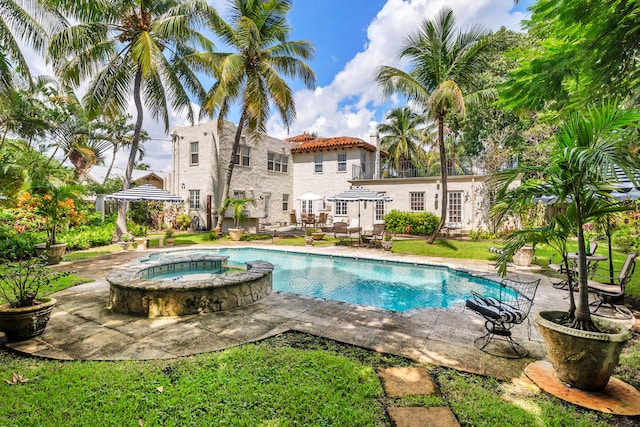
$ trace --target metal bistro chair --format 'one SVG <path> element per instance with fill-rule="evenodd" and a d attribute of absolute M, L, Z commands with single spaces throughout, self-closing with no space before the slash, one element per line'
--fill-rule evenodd
<path fill-rule="evenodd" d="M 528 350 L 513 340 L 511 330 L 514 326 L 522 323 L 527 320 L 529 328 L 529 340 L 531 336 L 531 326 L 528 318 L 539 283 L 540 279 L 529 282 L 521 282 L 509 279 L 503 279 L 500 284 L 499 298 L 487 297 L 472 292 L 473 298 L 466 300 L 466 306 L 486 319 L 485 324 L 486 334 L 474 340 L 474 346 L 483 351 L 498 356 L 512 359 L 526 357 L 528 354 Z M 487 347 L 497 335 L 503 341 L 507 342 L 515 354 L 491 353 L 487 351 Z"/>
<path fill-rule="evenodd" d="M 616 312 L 622 315 L 625 319 L 629 319 L 633 318 L 633 313 L 623 305 L 624 299 L 625 289 L 633 274 L 635 269 L 635 258 L 639 255 L 636 253 L 629 253 L 617 277 L 608 277 L 608 271 L 606 276 L 593 276 L 604 280 L 589 280 L 588 283 L 589 290 L 595 293 L 598 299 L 590 304 L 596 307 L 590 313 L 605 317 L 617 317 L 614 315 L 609 315 L 605 313 L 597 313 L 600 308 L 604 305 L 608 306 Z"/>

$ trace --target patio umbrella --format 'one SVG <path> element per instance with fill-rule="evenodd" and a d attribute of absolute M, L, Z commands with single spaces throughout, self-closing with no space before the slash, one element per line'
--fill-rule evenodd
<path fill-rule="evenodd" d="M 183 198 L 171 194 L 150 184 L 145 184 L 140 186 L 121 191 L 111 194 L 105 196 L 106 199 L 121 201 L 127 201 L 131 202 L 138 201 L 155 201 L 172 202 L 176 203 L 184 201 Z"/>
<path fill-rule="evenodd" d="M 296 198 L 298 200 L 310 201 L 314 201 L 323 199 L 323 196 L 318 195 L 313 193 L 308 192 Z"/>
<path fill-rule="evenodd" d="M 327 201 L 335 201 L 358 202 L 358 226 L 360 226 L 360 202 L 365 201 L 376 201 L 391 202 L 393 199 L 389 196 L 374 191 L 361 186 L 357 186 L 333 196 L 327 198 Z"/>

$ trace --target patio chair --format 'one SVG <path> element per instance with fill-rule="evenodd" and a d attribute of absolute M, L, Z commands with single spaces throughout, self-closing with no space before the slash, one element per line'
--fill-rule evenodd
<path fill-rule="evenodd" d="M 605 317 L 617 317 L 614 315 L 610 315 L 606 313 L 597 313 L 600 308 L 605 305 L 613 309 L 615 313 L 621 314 L 625 319 L 629 319 L 633 318 L 633 313 L 623 305 L 626 285 L 628 284 L 635 270 L 635 258 L 639 255 L 636 253 L 629 253 L 617 277 L 593 275 L 602 280 L 596 280 L 592 279 L 588 281 L 589 290 L 596 294 L 597 300 L 591 303 L 596 308 L 590 313 Z"/>
<path fill-rule="evenodd" d="M 566 276 L 566 279 L 553 283 L 552 286 L 557 289 L 567 289 L 570 281 L 573 285 L 574 291 L 577 287 L 577 277 L 578 275 L 575 267 L 569 263 L 569 271 L 567 271 L 565 262 L 567 257 L 566 253 L 563 257 L 560 264 L 551 263 L 556 254 L 553 254 L 549 262 L 549 268 L 557 272 Z M 588 261 L 587 268 L 589 278 L 591 279 L 597 268 L 599 261 Z M 589 243 L 589 247 L 586 254 L 588 256 L 594 255 L 598 247 L 598 243 L 594 241 Z"/>
<path fill-rule="evenodd" d="M 343 222 L 334 222 L 332 226 L 334 237 L 335 238 L 339 239 L 340 242 L 344 242 L 346 240 L 351 238 L 351 234 L 348 227 L 347 223 Z"/>
<path fill-rule="evenodd" d="M 295 211 L 289 213 L 290 221 L 289 219 L 290 225 L 294 225 L 297 228 L 301 225 L 297 218 Z"/>
<path fill-rule="evenodd" d="M 304 222 L 305 227 L 307 226 L 311 227 L 315 227 L 316 223 L 316 219 L 315 214 L 309 213 L 311 214 L 308 214 Z"/>
<path fill-rule="evenodd" d="M 365 242 L 373 246 L 381 245 L 382 240 L 383 241 L 385 229 L 383 224 L 374 224 L 371 232 L 363 235 L 362 237 Z"/>
<path fill-rule="evenodd" d="M 327 218 L 327 213 L 325 212 L 321 212 L 318 217 L 317 224 L 318 227 L 322 227 L 326 226 Z"/>
<path fill-rule="evenodd" d="M 487 353 L 502 357 L 515 359 L 528 356 L 528 350 L 518 343 L 514 341 L 511 330 L 514 326 L 522 323 L 527 320 L 529 328 L 529 340 L 531 336 L 531 329 L 529 315 L 540 280 L 528 282 L 522 282 L 509 279 L 503 279 L 500 284 L 499 298 L 487 297 L 472 292 L 473 298 L 466 300 L 466 307 L 485 318 L 486 334 L 474 340 L 474 345 L 479 349 Z M 503 337 L 499 339 L 508 343 L 513 353 L 490 353 L 486 348 L 496 336 Z"/>

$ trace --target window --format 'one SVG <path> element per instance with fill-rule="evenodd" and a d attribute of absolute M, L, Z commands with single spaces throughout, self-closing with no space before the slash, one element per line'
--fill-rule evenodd
<path fill-rule="evenodd" d="M 189 190 L 189 208 L 192 209 L 200 209 L 200 190 Z"/>
<path fill-rule="evenodd" d="M 347 157 L 346 153 L 341 153 L 337 155 L 337 170 L 340 172 L 345 172 L 347 169 Z"/>
<path fill-rule="evenodd" d="M 233 198 L 236 199 L 242 199 L 246 197 L 245 194 L 247 194 L 243 191 L 234 191 L 233 194 Z"/>
<path fill-rule="evenodd" d="M 238 146 L 238 151 L 235 155 L 234 160 L 234 164 L 244 166 L 250 166 L 250 162 L 251 148 L 247 146 L 243 145 Z"/>
<path fill-rule="evenodd" d="M 462 224 L 462 192 L 449 192 L 448 195 L 447 218 L 447 222 L 450 223 Z"/>
<path fill-rule="evenodd" d="M 424 211 L 425 209 L 425 193 L 423 192 L 410 192 L 410 210 L 413 211 Z"/>
<path fill-rule="evenodd" d="M 289 209 L 289 194 L 283 194 L 282 197 L 282 211 L 288 211 Z"/>
<path fill-rule="evenodd" d="M 271 194 L 269 193 L 264 193 L 262 197 L 263 197 L 264 206 L 263 209 L 264 217 L 267 218 L 270 216 L 271 202 Z"/>
<path fill-rule="evenodd" d="M 322 173 L 323 171 L 323 155 L 321 154 L 314 156 L 315 169 L 313 170 L 317 173 Z"/>
<path fill-rule="evenodd" d="M 367 168 L 366 167 L 366 155 L 365 153 L 361 153 L 361 169 L 362 173 L 366 173 Z"/>
<path fill-rule="evenodd" d="M 306 213 L 313 213 L 313 201 L 309 200 L 302 200 L 301 203 L 301 212 Z"/>
<path fill-rule="evenodd" d="M 385 205 L 384 201 L 378 200 L 379 201 L 375 201 L 374 210 L 374 220 L 377 221 L 382 221 L 385 213 Z"/>
<path fill-rule="evenodd" d="M 287 173 L 288 171 L 288 156 L 276 153 L 270 152 L 268 154 L 268 170 L 273 171 Z"/>
<path fill-rule="evenodd" d="M 347 201 L 341 200 L 339 200 L 335 202 L 335 214 L 338 215 L 347 215 Z"/>
<path fill-rule="evenodd" d="M 199 152 L 198 154 L 199 148 L 199 143 L 197 142 L 191 142 L 190 145 L 190 165 L 198 165 L 199 161 Z"/>

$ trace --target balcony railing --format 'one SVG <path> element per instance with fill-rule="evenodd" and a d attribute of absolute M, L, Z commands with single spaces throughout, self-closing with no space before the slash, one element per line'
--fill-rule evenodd
<path fill-rule="evenodd" d="M 399 169 L 383 165 L 380 177 L 375 170 L 375 164 L 371 163 L 364 163 L 352 166 L 352 180 L 365 180 L 395 178 L 412 178 L 435 177 L 440 176 L 441 172 L 440 165 L 424 166 L 417 165 L 410 161 L 401 162 Z M 462 158 L 448 159 L 447 166 L 447 176 L 486 176 L 502 170 L 511 169 L 518 165 L 517 156 L 501 164 L 495 164 L 495 160 L 490 165 L 484 157 Z"/>

